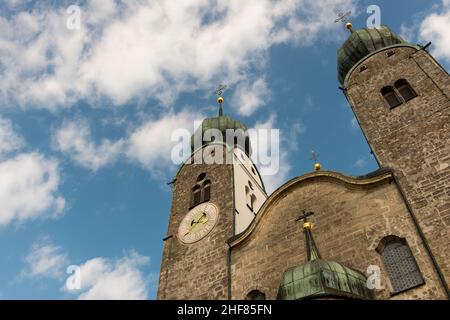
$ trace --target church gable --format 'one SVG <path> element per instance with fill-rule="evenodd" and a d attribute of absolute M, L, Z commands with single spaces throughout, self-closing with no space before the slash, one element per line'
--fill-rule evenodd
<path fill-rule="evenodd" d="M 306 261 L 305 240 L 300 222 L 295 222 L 302 210 L 311 210 L 315 214 L 309 218 L 315 229 L 315 239 L 323 257 L 343 263 L 356 270 L 365 273 L 369 265 L 377 265 L 384 271 L 383 262 L 376 249 L 381 239 L 388 235 L 395 235 L 407 239 L 416 239 L 416 232 L 410 218 L 407 208 L 400 195 L 395 184 L 391 183 L 391 172 L 382 171 L 375 175 L 362 178 L 352 178 L 337 173 L 317 171 L 291 180 L 274 192 L 264 204 L 255 220 L 246 231 L 230 240 L 232 273 L 232 299 L 242 299 L 246 297 L 249 289 L 261 288 L 267 299 L 276 299 L 282 275 L 285 271 Z M 431 266 L 425 256 L 418 253 L 416 257 L 419 267 L 425 275 L 435 281 Z M 388 298 L 390 294 L 388 279 L 384 279 L 385 289 L 377 291 L 377 298 Z M 416 241 L 409 241 L 413 252 L 423 252 L 422 245 Z M 417 287 L 418 295 L 425 295 L 429 294 Z"/>

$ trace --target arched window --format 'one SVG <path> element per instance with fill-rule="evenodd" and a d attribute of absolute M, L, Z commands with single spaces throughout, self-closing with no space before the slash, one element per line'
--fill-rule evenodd
<path fill-rule="evenodd" d="M 245 186 L 245 190 L 247 207 L 253 212 L 254 212 L 254 205 L 256 201 L 256 197 L 252 191 L 253 189 L 253 187 L 250 181 L 248 181 L 248 185 Z"/>
<path fill-rule="evenodd" d="M 206 173 L 202 173 L 198 176 L 197 181 L 198 182 L 199 182 L 205 179 L 206 175 Z"/>
<path fill-rule="evenodd" d="M 401 104 L 402 103 L 395 92 L 392 86 L 387 86 L 381 89 L 381 93 L 385 99 L 388 103 L 391 108 L 393 108 Z"/>
<path fill-rule="evenodd" d="M 256 201 L 256 196 L 252 193 L 250 197 L 250 207 L 253 212 L 254 210 L 254 205 Z"/>
<path fill-rule="evenodd" d="M 405 79 L 400 79 L 395 82 L 395 87 L 400 94 L 404 100 L 406 102 L 417 96 L 417 95 L 410 85 L 409 84 Z"/>
<path fill-rule="evenodd" d="M 201 187 L 199 185 L 195 185 L 192 190 L 192 202 L 191 207 L 193 207 L 197 205 L 201 202 Z"/>
<path fill-rule="evenodd" d="M 401 238 L 393 235 L 391 235 L 382 239 L 376 250 L 381 256 L 390 280 L 394 293 L 399 293 L 418 286 L 424 284 L 424 280 L 414 257 L 407 243 L 405 238 Z"/>
<path fill-rule="evenodd" d="M 248 186 L 246 184 L 245 189 L 245 193 L 247 206 L 250 202 L 250 190 Z"/>
<path fill-rule="evenodd" d="M 192 197 L 191 208 L 199 204 L 210 200 L 211 194 L 211 181 L 208 179 L 206 179 L 206 173 L 201 173 L 198 177 L 195 185 L 192 189 Z"/>
<path fill-rule="evenodd" d="M 266 300 L 266 294 L 258 290 L 253 290 L 249 292 L 246 297 L 246 300 Z"/>
<path fill-rule="evenodd" d="M 211 184 L 210 180 L 205 180 L 205 182 L 203 184 L 203 197 L 202 202 L 205 202 L 210 200 Z"/>
<path fill-rule="evenodd" d="M 246 136 L 245 139 L 245 151 L 249 156 L 251 152 L 250 144 L 250 141 L 249 136 Z"/>

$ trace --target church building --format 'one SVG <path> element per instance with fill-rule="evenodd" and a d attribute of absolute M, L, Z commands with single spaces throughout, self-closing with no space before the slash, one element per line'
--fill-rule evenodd
<path fill-rule="evenodd" d="M 346 23 L 351 35 L 338 51 L 337 65 L 340 87 L 350 106 L 379 165 L 379 170 L 357 177 L 323 170 L 317 162 L 312 171 L 287 181 L 271 194 L 267 194 L 258 169 L 251 161 L 251 144 L 244 124 L 223 114 L 221 107 L 223 99 L 219 97 L 219 116 L 205 119 L 193 137 L 191 158 L 179 168 L 173 183 L 173 197 L 167 233 L 165 237 L 157 295 L 158 299 L 396 299 L 450 299 L 450 74 L 427 52 L 427 47 L 407 43 L 387 27 L 353 30 L 351 24 Z M 243 132 L 243 139 L 225 143 L 202 137 L 208 129 L 216 129 L 225 136 L 227 129 Z M 195 163 L 189 161 L 197 156 L 214 155 L 218 148 L 223 151 L 220 156 L 234 159 L 232 163 L 219 164 Z M 200 137 L 200 146 L 194 144 L 195 136 Z"/>

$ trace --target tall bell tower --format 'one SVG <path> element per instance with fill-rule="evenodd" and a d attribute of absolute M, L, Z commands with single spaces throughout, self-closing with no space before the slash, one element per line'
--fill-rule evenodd
<path fill-rule="evenodd" d="M 230 299 L 230 255 L 228 240 L 237 234 L 245 230 L 255 217 L 259 209 L 267 197 L 262 180 L 255 165 L 250 158 L 251 152 L 249 136 L 246 126 L 240 122 L 224 115 L 222 109 L 223 98 L 219 97 L 219 116 L 205 119 L 191 138 L 191 156 L 178 170 L 173 183 L 173 197 L 168 228 L 164 243 L 157 297 L 159 299 Z"/>
<path fill-rule="evenodd" d="M 406 42 L 385 26 L 369 29 L 352 30 L 352 25 L 347 24 L 352 34 L 338 51 L 338 77 L 343 90 L 356 117 L 380 166 L 392 168 L 401 191 L 418 226 L 418 231 L 429 246 L 430 256 L 441 269 L 441 281 L 450 283 L 450 213 L 450 78 L 448 72 L 426 51 L 427 47 L 412 45 Z"/>

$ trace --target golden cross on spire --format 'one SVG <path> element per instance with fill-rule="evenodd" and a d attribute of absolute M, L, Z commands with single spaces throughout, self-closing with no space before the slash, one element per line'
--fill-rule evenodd
<path fill-rule="evenodd" d="M 313 215 L 314 213 L 315 212 L 311 211 L 302 210 L 301 215 L 294 221 L 304 220 L 303 223 L 303 227 L 305 234 L 306 240 L 306 244 L 308 260 L 309 261 L 317 259 L 321 259 L 321 257 L 317 247 L 314 241 L 311 230 L 312 229 L 312 225 L 311 223 L 307 221 L 307 217 Z"/>
<path fill-rule="evenodd" d="M 346 22 L 348 23 L 345 23 L 346 30 L 347 29 L 351 32 L 353 32 L 352 27 L 353 27 L 352 24 L 353 23 L 347 22 L 349 17 L 350 16 L 352 12 L 351 11 L 343 12 L 341 10 L 338 14 L 338 16 L 334 21 L 335 23 L 342 22 Z"/>
<path fill-rule="evenodd" d="M 321 170 L 321 166 L 318 162 L 317 159 L 318 161 L 319 154 L 317 154 L 313 149 L 311 152 L 311 157 L 309 159 L 314 161 L 314 170 L 317 171 Z"/>
<path fill-rule="evenodd" d="M 227 88 L 227 85 L 223 84 L 219 84 L 216 89 L 214 93 L 218 96 L 217 100 L 219 104 L 219 116 L 222 116 L 223 114 L 222 104 L 224 100 L 222 96 L 223 90 L 224 92 Z"/>
<path fill-rule="evenodd" d="M 352 12 L 350 11 L 345 12 L 347 13 L 340 12 L 339 11 L 338 16 L 334 21 L 335 23 L 342 22 L 348 21 L 347 20 L 349 16 L 350 16 Z"/>
<path fill-rule="evenodd" d="M 302 210 L 301 215 L 295 220 L 296 222 L 302 220 L 304 220 L 303 226 L 305 229 L 309 226 L 310 229 L 311 224 L 307 221 L 307 217 L 313 215 L 314 213 L 315 212 L 311 211 Z"/>

